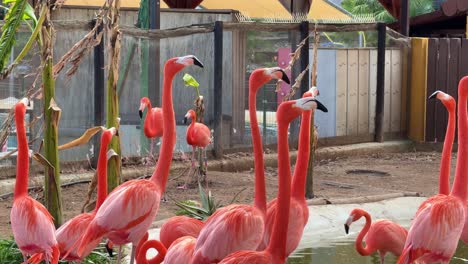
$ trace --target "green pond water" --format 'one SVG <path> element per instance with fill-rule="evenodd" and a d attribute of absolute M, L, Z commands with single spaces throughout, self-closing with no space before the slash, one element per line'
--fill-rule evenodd
<path fill-rule="evenodd" d="M 370 256 L 360 256 L 355 249 L 353 240 L 347 239 L 344 241 L 339 241 L 329 244 L 331 245 L 326 247 L 308 248 L 298 250 L 291 255 L 288 260 L 287 264 L 303 264 L 307 263 L 322 264 L 380 264 L 380 256 L 376 253 Z M 468 263 L 468 245 L 466 245 L 462 242 L 460 242 L 456 252 L 450 263 L 453 264 L 461 264 Z M 391 264 L 396 263 L 396 257 L 391 254 L 387 254 L 385 261 L 386 264 Z"/>

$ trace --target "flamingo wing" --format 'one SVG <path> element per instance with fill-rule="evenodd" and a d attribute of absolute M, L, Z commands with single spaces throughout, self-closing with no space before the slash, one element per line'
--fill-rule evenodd
<path fill-rule="evenodd" d="M 184 236 L 176 239 L 168 249 L 164 261 L 165 264 L 172 264 L 189 263 L 193 255 L 195 247 L 196 242 L 196 238 L 189 236 Z"/>
<path fill-rule="evenodd" d="M 56 232 L 57 240 L 61 254 L 61 258 L 65 257 L 66 259 L 71 261 L 83 259 L 76 253 L 76 247 L 73 251 L 73 246 L 81 239 L 84 233 L 94 217 L 94 214 L 90 213 L 83 213 L 71 219 L 62 225 Z M 100 239 L 96 239 L 87 245 L 86 249 L 83 254 L 83 258 L 90 254 L 93 249 L 100 243 Z M 67 252 L 69 252 L 68 256 L 64 257 Z"/>
<path fill-rule="evenodd" d="M 58 253 L 57 243 L 55 235 L 55 229 L 52 216 L 43 205 L 32 198 L 28 196 L 23 196 L 14 201 L 10 217 L 11 225 L 15 240 L 20 250 L 28 255 L 32 255 L 36 253 L 45 253 L 45 259 L 49 261 L 53 259 L 53 253 L 56 247 Z"/>
<path fill-rule="evenodd" d="M 160 191 L 158 187 L 154 182 L 147 180 L 131 180 L 119 186 L 111 192 L 97 212 L 95 217 L 87 229 L 82 239 L 78 252 L 81 257 L 87 244 L 105 235 L 116 245 L 122 245 L 130 242 L 137 244 L 146 232 L 155 216 L 159 207 Z"/>
<path fill-rule="evenodd" d="M 407 236 L 407 230 L 401 226 L 389 220 L 377 220 L 372 223 L 365 240 L 367 245 L 372 245 L 372 247 L 385 252 L 391 252 L 397 256 L 401 255 L 404 247 Z"/>
<path fill-rule="evenodd" d="M 439 195 L 438 199 L 431 199 L 431 203 L 425 203 L 425 207 L 420 210 L 413 222 L 408 234 L 403 252 L 398 262 L 399 264 L 406 263 L 411 263 L 416 260 L 431 262 L 442 262 L 449 261 L 456 249 L 464 225 L 465 217 L 464 205 L 462 201 L 457 198 L 452 196 Z"/>
<path fill-rule="evenodd" d="M 256 208 L 252 206 L 235 204 L 224 207 L 218 210 L 211 216 L 207 220 L 199 235 L 196 246 L 194 257 L 191 263 L 203 263 L 220 261 L 230 253 L 241 250 L 255 250 L 258 246 L 263 236 L 264 228 L 264 218 L 261 212 Z"/>
<path fill-rule="evenodd" d="M 158 107 L 155 107 L 151 109 L 152 113 L 152 129 L 154 133 L 154 136 L 152 137 L 162 137 L 163 133 L 163 118 L 162 109 Z"/>
<path fill-rule="evenodd" d="M 176 216 L 171 218 L 165 223 L 161 226 L 160 235 L 160 240 L 168 249 L 172 243 L 179 238 L 185 236 L 189 236 L 197 238 L 201 230 L 204 225 L 204 223 L 200 220 L 185 216 Z"/>
<path fill-rule="evenodd" d="M 196 146 L 199 147 L 205 147 L 211 143 L 211 132 L 209 128 L 205 125 L 201 123 L 195 123 L 194 127 L 191 133 L 191 139 Z"/>

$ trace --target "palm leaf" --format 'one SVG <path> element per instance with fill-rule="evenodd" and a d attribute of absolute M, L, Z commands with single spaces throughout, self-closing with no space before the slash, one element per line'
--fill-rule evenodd
<path fill-rule="evenodd" d="M 25 12 L 27 1 L 25 0 L 18 0 L 13 3 L 13 6 L 9 10 L 5 18 L 6 22 L 2 28 L 3 32 L 0 38 L 0 71 L 3 71 L 7 64 L 14 45 L 16 41 L 16 32 L 20 25 L 22 21 L 23 16 Z"/>

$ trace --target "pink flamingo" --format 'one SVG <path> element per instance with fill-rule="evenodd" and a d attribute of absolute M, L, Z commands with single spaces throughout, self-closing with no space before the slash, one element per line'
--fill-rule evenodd
<path fill-rule="evenodd" d="M 196 147 L 204 149 L 212 142 L 211 133 L 210 129 L 206 125 L 202 123 L 196 122 L 196 114 L 194 110 L 190 109 L 185 116 L 184 123 L 186 123 L 187 119 L 191 119 L 191 123 L 188 127 L 186 133 L 186 139 L 188 144 L 192 146 L 191 171 L 195 170 L 195 149 Z M 179 187 L 181 189 L 187 189 L 187 183 L 191 174 L 192 173 L 188 173 L 187 178 L 183 186 Z M 207 167 L 206 155 L 205 157 L 205 167 Z"/>
<path fill-rule="evenodd" d="M 96 206 L 93 212 L 80 214 L 74 217 L 65 223 L 55 232 L 60 252 L 60 256 L 62 260 L 75 261 L 80 264 L 83 258 L 90 254 L 93 249 L 99 244 L 100 239 L 91 242 L 86 248 L 82 256 L 78 256 L 76 249 L 72 248 L 80 239 L 86 229 L 95 216 L 96 212 L 104 201 L 107 195 L 107 148 L 113 136 L 117 134 L 117 130 L 113 127 L 102 132 L 101 141 L 101 146 L 99 155 L 97 168 L 98 180 L 97 197 Z M 38 263 L 43 259 L 43 254 L 38 254 L 35 256 L 31 257 L 29 261 L 34 263 Z"/>
<path fill-rule="evenodd" d="M 55 235 L 55 229 L 52 217 L 45 207 L 28 195 L 29 153 L 29 149 L 26 135 L 25 122 L 25 118 L 26 108 L 29 103 L 28 98 L 24 98 L 15 105 L 15 122 L 16 126 L 18 147 L 17 162 L 17 174 L 14 192 L 14 200 L 10 216 L 11 226 L 16 243 L 23 256 L 24 263 L 27 263 L 27 256 L 39 253 L 44 254 L 46 262 L 58 263 L 59 255 L 60 254 L 58 244 Z"/>
<path fill-rule="evenodd" d="M 181 237 L 185 236 L 189 236 L 197 238 L 201 230 L 204 225 L 204 223 L 200 220 L 185 216 L 176 216 L 171 218 L 161 226 L 160 233 L 160 240 L 166 248 L 169 248 L 174 241 Z"/>
<path fill-rule="evenodd" d="M 140 101 L 139 114 L 140 118 L 143 118 L 143 113 L 145 109 L 148 109 L 144 122 L 144 133 L 147 138 L 151 139 L 150 154 L 153 155 L 154 140 L 158 137 L 162 137 L 163 133 L 163 118 L 162 109 L 157 107 L 152 108 L 149 98 L 143 97 Z"/>
<path fill-rule="evenodd" d="M 307 223 L 309 216 L 309 211 L 305 197 L 305 188 L 308 163 L 310 152 L 310 128 L 312 111 L 304 111 L 302 114 L 300 132 L 300 138 L 298 150 L 298 154 L 295 167 L 292 185 L 292 193 L 289 214 L 289 220 L 286 253 L 288 256 L 296 249 L 301 240 L 304 228 Z M 278 206 L 277 199 L 274 199 L 268 203 L 266 221 L 266 228 L 263 237 L 262 243 L 256 250 L 264 250 L 268 245 L 273 228 Z M 316 87 L 312 87 L 309 91 L 303 94 L 303 98 L 308 97 L 315 98 L 319 92 Z"/>
<path fill-rule="evenodd" d="M 379 251 L 380 259 L 381 264 L 385 264 L 385 256 L 387 252 L 391 252 L 396 256 L 400 256 L 403 250 L 408 231 L 401 226 L 389 220 L 378 220 L 372 223 L 371 222 L 371 217 L 367 211 L 357 208 L 352 210 L 352 211 L 344 226 L 347 234 L 352 223 L 359 220 L 360 218 L 364 216 L 366 220 L 365 226 L 361 231 L 356 239 L 356 249 L 360 255 L 365 256 L 370 255 L 376 251 Z M 366 247 L 364 248 L 362 244 L 364 236 L 365 237 Z"/>
<path fill-rule="evenodd" d="M 266 204 L 265 183 L 263 173 L 256 172 L 259 170 L 263 171 L 263 156 L 257 153 L 262 153 L 261 147 L 254 141 L 255 163 L 255 183 L 254 206 L 249 205 L 233 204 L 217 210 L 213 215 L 208 218 L 198 237 L 194 254 L 191 263 L 209 263 L 218 261 L 222 259 L 230 253 L 240 250 L 247 250 L 256 249 L 261 241 L 265 226 Z M 262 85 L 273 79 L 282 79 L 286 82 L 289 83 L 286 73 L 281 68 L 265 68 L 255 70 L 250 77 L 249 83 L 250 87 L 249 98 L 249 107 L 255 108 L 255 104 L 252 100 L 252 93 Z M 252 135 L 256 134 L 255 129 L 259 124 L 255 125 L 256 117 L 254 117 L 252 127 Z M 258 161 L 262 165 L 257 165 Z"/>
<path fill-rule="evenodd" d="M 164 260 L 164 264 L 181 264 L 190 263 L 193 256 L 197 240 L 194 236 L 183 236 L 174 241 L 168 249 L 167 253 Z"/>
<path fill-rule="evenodd" d="M 96 216 L 90 224 L 83 236 L 77 253 L 81 256 L 90 242 L 101 237 L 106 236 L 114 244 L 119 246 L 119 256 L 121 251 L 121 246 L 128 243 L 133 243 L 131 258 L 131 264 L 134 260 L 136 246 L 145 234 L 150 226 L 158 210 L 161 196 L 164 193 L 172 159 L 173 150 L 175 145 L 176 137 L 175 116 L 173 108 L 172 93 L 172 83 L 175 75 L 184 68 L 189 65 L 195 65 L 203 67 L 200 61 L 193 55 L 188 56 L 178 57 L 169 59 L 165 64 L 164 69 L 164 76 L 162 98 L 163 120 L 164 130 L 159 158 L 154 172 L 149 180 L 143 179 L 127 181 L 113 190 L 109 195 L 97 212 Z"/>
<path fill-rule="evenodd" d="M 398 261 L 398 264 L 408 264 L 417 261 L 431 263 L 449 263 L 449 262 L 455 251 L 462 233 L 465 221 L 465 206 L 467 198 L 467 189 L 468 179 L 466 174 L 468 163 L 466 159 L 468 147 L 467 132 L 468 128 L 467 113 L 468 83 L 468 77 L 463 77 L 459 83 L 458 94 L 459 94 L 458 115 L 458 140 L 459 144 L 455 178 L 452 191 L 449 195 L 440 194 L 431 197 L 421 204 L 418 210 L 410 228 L 403 252 Z"/>
<path fill-rule="evenodd" d="M 274 264 L 281 263 L 285 263 L 287 257 L 286 250 L 286 244 L 288 228 L 291 190 L 291 177 L 289 157 L 289 149 L 287 137 L 289 123 L 290 123 L 302 113 L 302 111 L 307 111 L 316 108 L 327 111 L 325 107 L 318 101 L 312 98 L 300 98 L 302 99 L 284 102 L 280 105 L 277 112 L 278 132 L 278 160 L 283 161 L 278 163 L 278 178 L 279 182 L 278 191 L 278 211 L 283 212 L 280 214 L 276 214 L 276 219 L 273 231 L 272 236 L 266 249 L 262 251 L 238 251 L 229 255 L 220 262 L 225 264 L 238 263 L 270 263 Z"/>

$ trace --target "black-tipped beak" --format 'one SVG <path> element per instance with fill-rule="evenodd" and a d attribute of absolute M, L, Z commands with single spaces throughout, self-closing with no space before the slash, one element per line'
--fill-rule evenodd
<path fill-rule="evenodd" d="M 285 71 L 281 70 L 282 73 L 281 80 L 283 80 L 285 83 L 290 84 L 290 81 Z"/>
<path fill-rule="evenodd" d="M 324 112 L 328 112 L 328 109 L 319 101 L 315 99 L 315 101 L 317 105 L 317 109 L 318 109 Z"/>
<path fill-rule="evenodd" d="M 436 91 L 428 97 L 428 100 L 436 98 L 437 94 L 441 91 Z"/>
<path fill-rule="evenodd" d="M 119 137 L 119 130 L 117 130 L 116 129 L 115 136 Z"/>
<path fill-rule="evenodd" d="M 139 115 L 141 120 L 143 117 L 143 111 L 141 110 L 139 110 Z"/>
<path fill-rule="evenodd" d="M 193 57 L 194 65 L 196 65 L 202 68 L 204 68 L 203 64 L 195 57 Z"/>
<path fill-rule="evenodd" d="M 346 234 L 349 234 L 349 226 L 346 224 L 344 224 L 344 226 Z"/>
<path fill-rule="evenodd" d="M 185 124 L 187 124 L 187 117 L 184 117 L 183 122 Z"/>
<path fill-rule="evenodd" d="M 105 245 L 106 250 L 111 258 L 112 256 L 113 258 L 113 249 L 110 247 L 109 246 L 107 242 Z"/>
<path fill-rule="evenodd" d="M 32 106 L 31 105 L 31 100 L 28 100 L 27 108 L 28 107 Z"/>

